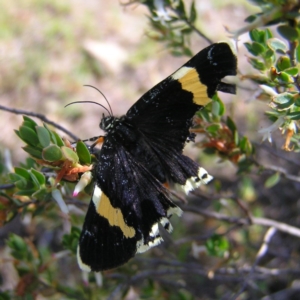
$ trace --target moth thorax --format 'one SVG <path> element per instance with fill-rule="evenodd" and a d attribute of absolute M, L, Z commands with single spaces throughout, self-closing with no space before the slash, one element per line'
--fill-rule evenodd
<path fill-rule="evenodd" d="M 105 131 L 109 131 L 113 128 L 115 123 L 116 123 L 117 118 L 116 118 L 112 116 L 105 116 L 107 117 L 103 117 L 101 121 L 99 126 L 100 126 L 101 129 Z"/>

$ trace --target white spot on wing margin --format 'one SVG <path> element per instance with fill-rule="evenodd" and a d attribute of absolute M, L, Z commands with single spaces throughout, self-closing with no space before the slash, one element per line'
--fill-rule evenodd
<path fill-rule="evenodd" d="M 206 184 L 212 180 L 213 178 L 212 176 L 208 174 L 208 173 L 204 168 L 200 167 L 198 170 L 198 176 L 196 177 L 192 177 L 187 179 L 185 184 L 183 185 L 175 185 L 177 186 L 181 189 L 187 194 L 191 191 L 197 188 L 202 184 Z"/>
<path fill-rule="evenodd" d="M 176 71 L 172 76 L 171 74 L 171 78 L 174 78 L 172 79 L 177 80 L 183 77 L 192 69 L 194 68 L 188 67 L 181 67 L 180 69 Z"/>
<path fill-rule="evenodd" d="M 77 249 L 77 261 L 79 266 L 81 270 L 88 272 L 92 271 L 91 270 L 90 266 L 87 265 L 82 262 L 80 255 L 80 246 L 78 246 Z"/>

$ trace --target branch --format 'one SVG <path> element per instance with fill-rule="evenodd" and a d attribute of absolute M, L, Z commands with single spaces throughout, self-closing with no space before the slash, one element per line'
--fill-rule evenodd
<path fill-rule="evenodd" d="M 230 223 L 233 223 L 241 225 L 259 225 L 269 227 L 273 227 L 278 230 L 294 236 L 296 236 L 300 238 L 300 229 L 296 227 L 289 225 L 285 223 L 279 222 L 271 219 L 255 217 L 251 216 L 251 221 L 247 218 L 245 218 L 233 217 L 203 209 L 200 209 L 196 207 L 192 206 L 185 206 L 183 210 L 193 212 L 201 215 L 207 217 L 223 221 Z"/>
<path fill-rule="evenodd" d="M 25 115 L 35 117 L 48 124 L 60 130 L 65 133 L 75 141 L 78 141 L 79 139 L 78 137 L 71 132 L 66 129 L 58 124 L 50 120 L 45 116 L 43 114 L 35 113 L 28 111 L 17 109 L 10 108 L 0 105 L 0 109 L 2 110 L 16 114 Z"/>
<path fill-rule="evenodd" d="M 278 166 L 266 165 L 261 165 L 265 170 L 269 170 L 277 172 L 284 176 L 286 178 L 292 181 L 299 182 L 300 182 L 300 177 L 298 176 L 293 175 L 288 173 L 284 168 Z"/>

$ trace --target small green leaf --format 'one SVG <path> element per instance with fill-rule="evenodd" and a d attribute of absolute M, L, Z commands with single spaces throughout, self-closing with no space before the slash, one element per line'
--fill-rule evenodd
<path fill-rule="evenodd" d="M 257 29 L 254 29 L 250 31 L 249 34 L 252 41 L 260 43 L 264 42 L 264 32 Z"/>
<path fill-rule="evenodd" d="M 37 134 L 39 141 L 43 148 L 48 147 L 50 144 L 50 135 L 48 131 L 45 127 L 39 126 L 37 126 L 36 129 Z"/>
<path fill-rule="evenodd" d="M 64 146 L 65 145 L 62 139 L 55 131 L 51 131 L 51 136 L 52 142 L 59 146 L 60 147 Z"/>
<path fill-rule="evenodd" d="M 288 49 L 287 45 L 284 42 L 277 38 L 272 38 L 267 41 L 268 46 L 274 51 L 276 52 L 277 51 L 282 53 L 286 53 Z"/>
<path fill-rule="evenodd" d="M 265 182 L 264 186 L 267 188 L 270 188 L 276 185 L 280 180 L 280 174 L 276 172 L 277 173 L 275 173 L 268 178 Z"/>
<path fill-rule="evenodd" d="M 299 71 L 297 67 L 290 67 L 292 68 L 285 69 L 284 72 L 292 76 L 297 76 Z"/>
<path fill-rule="evenodd" d="M 47 124 L 45 123 L 43 124 L 44 126 L 47 130 L 50 135 L 51 142 L 59 146 L 60 147 L 64 146 L 64 144 L 62 140 L 56 132 L 51 130 Z"/>
<path fill-rule="evenodd" d="M 26 188 L 27 184 L 27 180 L 24 177 L 14 173 L 10 173 L 9 176 L 10 180 L 15 184 L 18 189 L 22 189 Z"/>
<path fill-rule="evenodd" d="M 272 49 L 268 49 L 264 54 L 263 57 L 266 59 L 270 60 L 271 62 L 275 61 L 276 58 L 275 53 Z"/>
<path fill-rule="evenodd" d="M 229 243 L 225 236 L 218 235 L 216 234 L 211 237 L 211 238 L 207 240 L 205 244 L 208 254 L 212 256 L 223 257 L 226 252 L 228 252 L 229 248 Z"/>
<path fill-rule="evenodd" d="M 18 167 L 15 167 L 14 169 L 16 174 L 20 175 L 21 176 L 27 180 L 30 180 L 30 173 L 26 169 Z"/>
<path fill-rule="evenodd" d="M 266 29 L 265 30 L 265 43 L 267 43 L 267 40 L 271 38 L 273 38 L 273 34 L 269 28 L 268 28 Z"/>
<path fill-rule="evenodd" d="M 239 146 L 242 152 L 247 154 L 248 155 L 252 154 L 253 150 L 252 144 L 251 143 L 248 139 L 247 137 L 244 137 L 240 139 Z"/>
<path fill-rule="evenodd" d="M 23 141 L 29 145 L 32 146 L 36 147 L 37 146 L 39 142 L 36 132 L 32 129 L 28 127 L 24 126 L 21 126 L 19 129 L 19 133 Z"/>
<path fill-rule="evenodd" d="M 42 158 L 42 155 L 41 150 L 34 148 L 36 147 L 30 146 L 29 146 L 22 147 L 23 150 L 28 153 L 35 158 L 40 159 Z"/>
<path fill-rule="evenodd" d="M 23 116 L 23 117 L 24 122 L 28 123 L 27 122 L 31 124 L 29 127 L 31 127 L 33 129 L 37 128 L 35 127 L 38 126 L 35 121 L 30 118 L 26 116 Z"/>
<path fill-rule="evenodd" d="M 262 71 L 266 70 L 266 66 L 265 63 L 255 58 L 251 58 L 253 57 L 249 58 L 248 59 L 249 63 L 256 69 Z"/>
<path fill-rule="evenodd" d="M 48 193 L 47 189 L 45 188 L 40 188 L 40 189 L 33 193 L 32 196 L 33 198 L 40 199 L 44 201 L 45 201 L 46 197 Z M 34 215 L 35 217 L 38 213 L 36 210 L 34 213 Z M 42 210 L 41 213 L 42 215 L 44 212 L 44 210 Z"/>
<path fill-rule="evenodd" d="M 286 73 L 287 72 L 282 71 L 278 76 L 279 81 L 282 83 L 288 84 L 290 83 L 294 83 L 294 81 L 293 77 Z"/>
<path fill-rule="evenodd" d="M 46 183 L 45 176 L 41 173 L 34 169 L 32 169 L 31 168 L 30 173 L 34 174 L 40 185 L 44 185 Z"/>
<path fill-rule="evenodd" d="M 50 162 L 59 161 L 61 158 L 62 160 L 62 150 L 56 145 L 51 145 L 43 149 L 42 154 L 43 159 Z"/>
<path fill-rule="evenodd" d="M 228 116 L 226 122 L 227 125 L 232 132 L 235 132 L 237 129 L 235 124 L 232 119 Z"/>
<path fill-rule="evenodd" d="M 257 56 L 257 54 L 253 49 L 252 44 L 247 42 L 248 43 L 244 43 L 245 47 L 247 48 L 248 52 L 250 52 L 252 55 Z"/>
<path fill-rule="evenodd" d="M 288 25 L 280 25 L 282 26 L 278 26 L 277 29 L 278 32 L 281 36 L 289 41 L 294 41 L 299 39 L 299 35 L 298 30 Z"/>
<path fill-rule="evenodd" d="M 213 124 L 207 127 L 206 126 L 206 130 L 210 133 L 213 134 L 217 133 L 220 128 L 220 125 L 218 124 Z"/>
<path fill-rule="evenodd" d="M 78 141 L 77 144 L 76 149 L 77 155 L 78 153 L 79 160 L 82 164 L 89 165 L 91 164 L 91 156 L 89 151 L 87 147 L 82 141 Z"/>
<path fill-rule="evenodd" d="M 296 106 L 300 107 L 300 95 L 298 94 L 297 93 L 294 97 L 295 103 Z"/>
<path fill-rule="evenodd" d="M 31 182 L 33 183 L 35 189 L 39 189 L 40 187 L 39 181 L 38 180 L 34 174 L 32 173 L 30 173 L 31 178 Z"/>
<path fill-rule="evenodd" d="M 69 234 L 65 234 L 62 239 L 62 243 L 65 248 L 69 250 L 74 254 L 76 254 L 77 250 L 78 242 L 78 238 L 79 240 L 81 230 L 80 229 L 76 227 L 72 227 L 71 229 L 71 233 Z"/>
<path fill-rule="evenodd" d="M 204 108 L 200 110 L 196 113 L 199 118 L 204 120 L 208 122 L 209 122 L 211 118 L 210 117 L 209 112 L 207 108 L 208 107 L 204 107 Z"/>
<path fill-rule="evenodd" d="M 29 254 L 30 252 L 29 248 L 25 241 L 19 236 L 15 234 L 10 234 L 9 237 L 8 241 L 7 239 L 7 244 L 11 250 L 10 252 L 12 256 L 16 259 L 26 261 L 31 260 L 33 256 Z"/>
<path fill-rule="evenodd" d="M 296 112 L 291 112 L 287 114 L 287 117 L 292 120 L 300 120 L 300 111 L 294 111 Z"/>
<path fill-rule="evenodd" d="M 277 95 L 273 97 L 273 102 L 277 104 L 277 108 L 282 109 L 286 109 L 290 107 L 290 106 L 294 104 L 294 95 L 290 94 L 292 93 L 282 93 Z"/>
<path fill-rule="evenodd" d="M 69 160 L 70 161 L 74 163 L 72 164 L 77 164 L 79 162 L 79 158 L 76 152 L 75 152 L 71 149 L 69 147 L 63 146 L 62 148 L 61 146 L 62 153 L 65 159 Z"/>
<path fill-rule="evenodd" d="M 296 59 L 299 64 L 300 60 L 300 43 L 298 43 L 298 45 L 295 50 Z"/>
<path fill-rule="evenodd" d="M 291 67 L 291 65 L 290 58 L 287 56 L 282 56 L 278 59 L 277 63 L 277 67 L 279 71 L 282 71 Z"/>
<path fill-rule="evenodd" d="M 253 42 L 252 45 L 252 49 L 255 54 L 256 52 L 256 55 L 262 54 L 266 49 L 265 48 L 262 44 L 255 42 Z"/>
<path fill-rule="evenodd" d="M 189 22 L 193 24 L 196 20 L 197 18 L 197 11 L 195 5 L 195 1 L 193 1 L 191 5 L 190 11 Z"/>
<path fill-rule="evenodd" d="M 257 16 L 255 15 L 251 15 L 247 17 L 244 21 L 245 22 L 250 23 L 254 22 L 257 18 Z"/>

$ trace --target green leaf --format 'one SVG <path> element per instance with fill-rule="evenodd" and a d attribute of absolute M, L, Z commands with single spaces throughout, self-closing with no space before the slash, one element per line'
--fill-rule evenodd
<path fill-rule="evenodd" d="M 287 46 L 284 42 L 277 38 L 272 38 L 267 41 L 268 46 L 274 51 L 276 52 L 277 50 L 277 52 L 286 53 L 288 51 L 288 47 Z"/>
<path fill-rule="evenodd" d="M 251 40 L 255 42 L 262 43 L 264 42 L 264 32 L 257 29 L 254 29 L 249 32 L 249 33 Z"/>
<path fill-rule="evenodd" d="M 290 94 L 292 93 L 282 93 L 277 95 L 273 97 L 273 102 L 277 104 L 277 108 L 280 109 L 287 109 L 292 105 L 294 104 L 294 95 Z"/>
<path fill-rule="evenodd" d="M 36 132 L 32 129 L 28 127 L 24 126 L 21 126 L 19 129 L 19 133 L 23 141 L 29 145 L 32 146 L 36 147 L 37 146 L 39 142 Z"/>
<path fill-rule="evenodd" d="M 237 129 L 235 124 L 232 119 L 228 116 L 226 122 L 227 125 L 232 132 L 235 132 Z"/>
<path fill-rule="evenodd" d="M 30 125 L 29 127 L 33 129 L 37 128 L 35 127 L 38 126 L 36 122 L 30 118 L 26 116 L 23 116 L 24 123 L 29 124 L 27 125 L 31 124 Z"/>
<path fill-rule="evenodd" d="M 253 57 L 249 58 L 248 59 L 249 63 L 256 69 L 262 71 L 266 70 L 267 67 L 266 67 L 265 63 L 255 58 L 251 58 Z"/>
<path fill-rule="evenodd" d="M 276 185 L 280 180 L 280 174 L 277 172 L 275 173 L 268 178 L 265 182 L 264 186 L 267 188 L 270 188 Z"/>
<path fill-rule="evenodd" d="M 265 42 L 267 45 L 267 40 L 271 38 L 273 38 L 273 34 L 269 28 L 266 28 L 265 31 Z"/>
<path fill-rule="evenodd" d="M 225 236 L 218 235 L 216 234 L 211 237 L 211 238 L 207 240 L 205 244 L 208 254 L 212 256 L 223 257 L 226 252 L 228 252 L 229 248 L 229 243 Z"/>
<path fill-rule="evenodd" d="M 31 252 L 30 251 L 27 244 L 26 243 L 21 237 L 15 234 L 11 234 L 10 233 L 9 238 L 7 241 L 7 245 L 10 247 L 11 251 L 10 252 L 13 257 L 18 260 L 21 260 L 26 261 L 31 260 L 33 256 L 29 254 Z"/>
<path fill-rule="evenodd" d="M 221 127 L 220 124 L 213 124 L 207 127 L 206 128 L 207 131 L 212 134 L 216 134 L 220 128 Z"/>
<path fill-rule="evenodd" d="M 55 131 L 51 131 L 51 138 L 52 142 L 59 146 L 60 147 L 64 146 L 65 145 L 62 139 Z"/>
<path fill-rule="evenodd" d="M 295 94 L 297 95 L 294 95 L 295 105 L 299 107 L 300 107 L 300 95 L 299 94 Z"/>
<path fill-rule="evenodd" d="M 239 146 L 242 152 L 247 154 L 248 155 L 252 154 L 253 152 L 253 148 L 251 143 L 248 139 L 247 137 L 242 137 L 244 138 L 241 138 L 239 142 Z"/>
<path fill-rule="evenodd" d="M 35 178 L 37 179 L 40 185 L 44 185 L 46 183 L 45 176 L 41 173 L 34 169 L 32 169 L 31 168 L 30 173 L 34 174 Z"/>
<path fill-rule="evenodd" d="M 91 164 L 91 156 L 89 151 L 87 147 L 82 141 L 78 141 L 77 144 L 76 149 L 77 155 L 78 153 L 79 160 L 82 164 L 89 165 Z"/>
<path fill-rule="evenodd" d="M 27 180 L 30 180 L 30 175 L 29 171 L 23 168 L 17 167 L 14 168 L 16 174 L 20 175 L 21 176 Z"/>
<path fill-rule="evenodd" d="M 10 173 L 9 176 L 10 180 L 15 184 L 18 189 L 22 189 L 26 188 L 27 184 L 27 180 L 24 177 L 14 173 Z"/>
<path fill-rule="evenodd" d="M 32 194 L 33 199 L 34 198 L 39 199 L 45 201 L 47 194 L 49 194 L 46 188 L 41 188 L 39 189 L 35 192 Z M 34 212 L 34 216 L 35 216 L 40 213 L 41 214 L 45 213 L 44 212 L 44 209 L 41 209 L 41 213 L 40 211 L 36 211 Z"/>
<path fill-rule="evenodd" d="M 284 72 L 292 76 L 297 76 L 299 71 L 297 67 L 290 67 L 292 68 L 285 69 Z"/>
<path fill-rule="evenodd" d="M 54 131 L 53 132 L 45 122 L 44 124 L 43 124 L 46 129 L 48 132 L 50 136 L 51 142 L 59 146 L 60 147 L 64 146 L 65 145 L 64 143 L 58 134 Z"/>
<path fill-rule="evenodd" d="M 79 162 L 79 159 L 77 153 L 75 152 L 71 149 L 69 147 L 63 146 L 62 148 L 61 146 L 62 153 L 65 159 L 69 160 L 70 161 L 74 163 L 72 164 L 75 164 Z"/>
<path fill-rule="evenodd" d="M 277 27 L 277 30 L 278 32 L 281 36 L 289 41 L 294 41 L 299 39 L 299 32 L 294 28 L 288 25 L 281 25 Z"/>
<path fill-rule="evenodd" d="M 254 22 L 257 18 L 257 16 L 255 15 L 251 15 L 247 17 L 244 21 L 245 22 L 250 23 Z"/>
<path fill-rule="evenodd" d="M 294 83 L 294 80 L 292 76 L 291 76 L 287 73 L 283 71 L 278 74 L 278 78 L 281 83 L 289 84 L 290 83 Z"/>
<path fill-rule="evenodd" d="M 299 64 L 300 61 L 300 43 L 299 43 L 295 50 L 296 59 Z"/>
<path fill-rule="evenodd" d="M 41 150 L 34 148 L 36 147 L 30 146 L 29 146 L 22 147 L 23 150 L 28 153 L 35 158 L 40 159 L 42 159 L 42 155 Z"/>
<path fill-rule="evenodd" d="M 56 145 L 51 145 L 43 149 L 42 154 L 43 160 L 51 162 L 58 161 L 63 158 L 62 150 Z"/>
<path fill-rule="evenodd" d="M 252 49 L 255 54 L 256 52 L 256 55 L 263 54 L 261 53 L 265 52 L 266 48 L 261 44 L 256 42 L 253 42 L 252 45 Z"/>
<path fill-rule="evenodd" d="M 294 111 L 296 112 L 291 112 L 287 114 L 287 117 L 291 120 L 300 120 L 300 111 Z"/>
<path fill-rule="evenodd" d="M 279 57 L 279 58 L 277 62 L 277 67 L 279 71 L 283 71 L 284 70 L 291 67 L 291 65 L 290 58 L 287 56 L 283 56 Z"/>
<path fill-rule="evenodd" d="M 65 234 L 62 239 L 62 243 L 65 248 L 69 250 L 74 254 L 77 252 L 78 240 L 80 236 L 81 231 L 80 229 L 76 227 L 72 227 L 71 229 L 71 233 L 69 234 Z"/>
<path fill-rule="evenodd" d="M 197 18 L 197 11 L 195 5 L 195 1 L 193 1 L 191 5 L 190 11 L 189 22 L 193 24 L 196 20 Z"/>
<path fill-rule="evenodd" d="M 49 132 L 46 128 L 41 126 L 37 126 L 36 129 L 37 134 L 39 141 L 43 148 L 48 147 L 50 144 L 50 136 Z"/>

